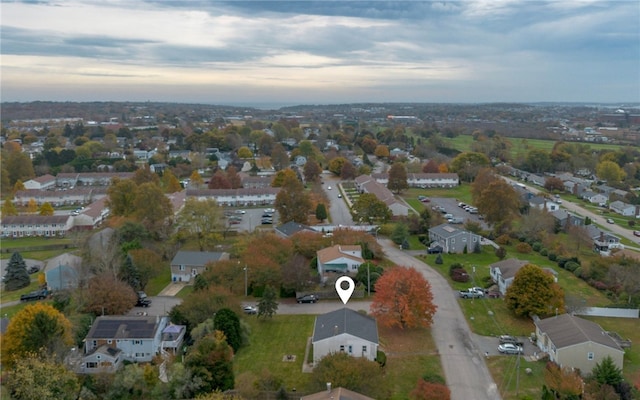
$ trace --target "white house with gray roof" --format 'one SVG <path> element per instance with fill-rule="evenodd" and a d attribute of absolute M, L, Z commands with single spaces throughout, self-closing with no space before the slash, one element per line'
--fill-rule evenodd
<path fill-rule="evenodd" d="M 319 362 L 324 356 L 340 352 L 344 352 L 354 357 L 362 357 L 375 361 L 379 343 L 377 324 L 375 319 L 345 307 L 316 317 L 312 339 L 314 364 Z"/>
<path fill-rule="evenodd" d="M 596 323 L 568 314 L 563 314 L 557 316 L 535 321 L 537 345 L 541 350 L 549 355 L 550 360 L 563 367 L 575 368 L 579 369 L 582 375 L 588 375 L 598 363 L 609 355 L 617 367 L 623 369 L 624 350 Z"/>
<path fill-rule="evenodd" d="M 198 275 L 204 272 L 208 263 L 216 262 L 222 260 L 229 260 L 229 254 L 225 252 L 210 252 L 188 251 L 178 251 L 170 265 L 172 278 L 171 278 L 172 282 L 189 282 Z"/>
<path fill-rule="evenodd" d="M 442 224 L 429 229 L 429 238 L 431 242 L 431 246 L 437 244 L 441 246 L 444 253 L 463 253 L 466 246 L 468 252 L 472 252 L 477 244 L 479 245 L 481 238 L 481 236 L 449 224 Z"/>

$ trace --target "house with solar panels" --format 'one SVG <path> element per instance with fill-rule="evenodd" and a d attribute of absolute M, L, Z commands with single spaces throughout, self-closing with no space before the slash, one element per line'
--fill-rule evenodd
<path fill-rule="evenodd" d="M 138 362 L 150 362 L 155 356 L 161 352 L 163 336 L 163 332 L 169 321 L 169 317 L 147 316 L 100 316 L 95 320 L 84 341 L 84 347 L 85 355 L 90 355 L 95 353 L 97 349 L 103 346 L 119 350 L 123 361 Z"/>

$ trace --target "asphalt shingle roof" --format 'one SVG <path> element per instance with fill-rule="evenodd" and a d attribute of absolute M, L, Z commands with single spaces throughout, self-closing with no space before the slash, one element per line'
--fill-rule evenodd
<path fill-rule="evenodd" d="M 535 325 L 539 328 L 541 332 L 545 333 L 558 349 L 567 347 L 591 341 L 606 346 L 623 351 L 620 347 L 597 323 L 576 317 L 569 314 L 563 314 L 556 316 L 536 321 Z"/>
<path fill-rule="evenodd" d="M 374 343 L 379 343 L 377 324 L 375 319 L 345 307 L 341 309 L 321 315 L 316 318 L 312 342 L 316 342 L 337 335 L 345 333 L 361 338 Z"/>
<path fill-rule="evenodd" d="M 225 253 L 221 252 L 210 252 L 188 251 L 178 251 L 171 263 L 171 265 L 203 266 L 210 262 L 214 262 L 218 261 L 222 258 Z"/>

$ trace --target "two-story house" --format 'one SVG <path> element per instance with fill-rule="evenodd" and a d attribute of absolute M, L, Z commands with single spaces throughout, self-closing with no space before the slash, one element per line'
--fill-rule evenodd
<path fill-rule="evenodd" d="M 442 224 L 429 229 L 429 238 L 431 242 L 431 246 L 439 245 L 444 253 L 463 253 L 465 249 L 469 252 L 474 251 L 476 245 L 480 245 L 481 236 L 449 224 Z"/>
<path fill-rule="evenodd" d="M 174 282 L 189 282 L 206 269 L 206 265 L 210 263 L 229 259 L 229 254 L 225 252 L 209 252 L 187 251 L 178 251 L 172 260 L 170 265 L 171 271 L 171 280 Z"/>

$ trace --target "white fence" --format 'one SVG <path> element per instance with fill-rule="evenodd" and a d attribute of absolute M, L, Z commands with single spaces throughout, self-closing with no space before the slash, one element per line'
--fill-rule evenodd
<path fill-rule="evenodd" d="M 579 315 L 590 316 L 607 317 L 630 318 L 639 318 L 640 313 L 639 309 L 608 308 L 599 307 L 588 307 L 575 311 L 574 314 Z"/>

